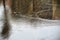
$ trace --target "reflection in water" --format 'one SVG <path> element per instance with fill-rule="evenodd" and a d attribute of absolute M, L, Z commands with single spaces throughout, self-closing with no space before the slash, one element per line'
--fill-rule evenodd
<path fill-rule="evenodd" d="M 2 3 L 0 5 L 0 36 L 1 38 L 0 39 L 4 40 L 2 39 L 8 38 L 9 34 L 9 30 L 10 28 L 8 24 L 9 23 L 5 21 L 5 16 L 4 7 Z M 8 13 L 10 11 L 6 12 Z M 7 9 L 8 10 L 8 6 Z"/>
<path fill-rule="evenodd" d="M 12 35 L 9 35 L 9 38 L 3 39 L 3 36 L 1 36 L 1 33 L 0 36 L 0 40 L 8 40 L 6 39 L 11 40 L 60 40 L 58 39 L 59 37 L 59 33 L 58 35 L 59 31 L 60 26 L 59 28 L 60 24 L 59 26 L 60 23 L 60 20 L 50 20 L 39 18 L 34 18 L 36 19 L 26 17 L 22 17 L 19 19 L 18 20 L 13 18 L 10 14 L 9 12 L 8 15 L 8 19 L 10 23 L 11 27 L 10 34 Z M 1 23 L 0 28 L 0 33 L 2 32 L 3 25 L 4 23 L 3 24 L 4 18 L 3 9 L 4 9 L 2 5 L 0 7 L 0 25 Z"/>

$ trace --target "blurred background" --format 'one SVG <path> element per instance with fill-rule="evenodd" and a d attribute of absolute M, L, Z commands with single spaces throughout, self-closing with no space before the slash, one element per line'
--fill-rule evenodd
<path fill-rule="evenodd" d="M 11 4 L 12 14 L 14 17 L 18 17 L 19 19 L 20 15 L 25 16 L 36 18 L 40 18 L 49 19 L 60 19 L 60 0 L 11 0 L 10 2 Z"/>
<path fill-rule="evenodd" d="M 8 14 L 10 13 L 8 12 L 10 9 L 11 8 L 11 11 L 12 11 L 11 15 L 8 15 L 8 17 L 5 18 L 7 19 L 6 23 L 9 24 L 8 27 L 4 25 L 5 22 L 4 22 L 4 19 L 5 17 L 4 16 L 6 16 L 7 14 L 6 15 L 4 15 L 3 11 L 4 11 L 3 4 L 2 5 L 0 5 L 0 34 L 1 34 L 1 31 L 4 33 L 4 31 L 6 31 L 5 29 L 7 28 L 7 29 L 10 29 L 11 26 L 11 33 L 10 33 L 11 35 L 7 34 L 8 32 L 6 34 L 3 34 L 6 35 L 7 34 L 7 35 L 9 35 L 9 40 L 17 40 L 18 38 L 19 40 L 21 39 L 21 40 L 60 40 L 60 35 L 59 34 L 60 33 L 60 22 L 59 19 L 60 19 L 60 0 L 6 0 L 6 5 L 8 5 L 8 7 L 6 8 L 7 9 L 7 12 Z M 30 19 L 30 18 L 43 18 L 44 20 L 41 19 L 41 20 L 40 19 L 38 20 L 38 19 Z M 2 26 L 4 25 L 5 27 L 4 27 L 4 31 L 2 31 L 2 29 L 3 27 Z M 18 18 L 19 20 L 16 19 L 16 20 L 13 20 L 13 18 Z M 3 40 L 3 38 L 1 38 L 1 35 L 0 35 L 0 39 Z M 2 0 L 0 0 L 0 4 Z M 12 15 L 12 17 L 10 18 L 10 16 Z M 50 20 L 46 20 L 46 19 L 50 19 Z M 10 30 L 6 30 L 10 32 Z M 28 18 L 25 18 L 25 17 L 28 17 Z M 8 36 L 7 36 L 7 39 L 8 39 Z M 21 17 L 23 17 L 21 18 Z M 55 19 L 53 20 L 53 19 Z M 56 19 L 58 19 L 56 20 Z M 10 7 L 10 8 L 9 7 Z M 20 18 L 20 19 L 19 19 Z M 3 36 L 4 37 L 4 36 Z M 4 40 L 5 40 L 5 39 Z"/>

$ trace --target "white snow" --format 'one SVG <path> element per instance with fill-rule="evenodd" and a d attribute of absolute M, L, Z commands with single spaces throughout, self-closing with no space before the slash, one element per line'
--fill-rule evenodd
<path fill-rule="evenodd" d="M 59 31 L 60 27 L 59 28 L 60 25 L 60 21 L 58 21 L 58 20 L 53 22 L 51 21 L 47 21 L 43 20 L 45 21 L 39 20 L 32 20 L 28 18 L 22 18 L 14 20 L 12 19 L 14 18 L 10 18 L 9 20 L 11 27 L 11 32 L 10 30 L 11 33 L 9 39 L 10 40 L 60 40 L 58 39 L 59 37 L 59 33 L 60 29 Z M 3 6 L 0 6 L 0 20 L 4 18 L 4 17 L 3 14 L 4 16 L 3 11 Z M 1 28 L 2 26 L 1 25 L 3 25 L 3 21 L 4 20 L 0 21 L 0 30 L 3 28 Z M 0 40 L 2 39 L 0 36 Z M 0 32 L 1 32 L 2 31 L 0 31 Z"/>
<path fill-rule="evenodd" d="M 29 20 L 28 22 L 28 19 L 22 19 L 24 18 L 21 19 L 17 21 L 13 21 L 11 22 L 12 32 L 10 37 L 9 40 L 18 40 L 16 39 L 21 40 L 58 40 L 59 35 L 58 37 L 59 28 L 59 24 L 57 23 L 46 23 L 43 21 L 38 22 L 40 21 L 36 21 L 36 24 L 35 22 L 29 23 L 32 21 Z M 34 28 L 34 26 L 35 26 L 35 27 Z"/>

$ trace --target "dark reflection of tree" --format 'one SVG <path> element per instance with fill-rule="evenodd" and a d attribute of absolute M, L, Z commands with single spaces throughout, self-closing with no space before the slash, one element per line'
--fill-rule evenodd
<path fill-rule="evenodd" d="M 5 17 L 4 24 L 2 31 L 2 33 L 1 33 L 3 38 L 8 38 L 9 34 L 10 26 L 8 22 L 7 13 L 5 4 L 5 0 L 3 0 L 4 10 Z"/>

